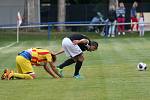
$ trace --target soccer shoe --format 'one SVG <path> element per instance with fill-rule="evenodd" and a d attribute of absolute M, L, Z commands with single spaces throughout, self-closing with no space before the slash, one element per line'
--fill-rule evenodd
<path fill-rule="evenodd" d="M 114 33 L 113 35 L 112 33 L 111 37 L 115 37 Z"/>
<path fill-rule="evenodd" d="M 81 79 L 81 77 L 79 74 L 77 75 L 72 76 L 77 79 Z"/>
<path fill-rule="evenodd" d="M 5 69 L 3 75 L 1 76 L 1 80 L 3 80 L 7 79 L 9 74 L 9 70 L 7 69 Z"/>
<path fill-rule="evenodd" d="M 125 32 L 121 33 L 124 35 L 125 35 Z"/>
<path fill-rule="evenodd" d="M 14 71 L 12 69 L 8 75 L 8 79 L 7 77 L 8 80 L 14 79 Z"/>
<path fill-rule="evenodd" d="M 57 70 L 62 77 L 64 77 L 63 72 L 63 70 L 57 67 Z"/>

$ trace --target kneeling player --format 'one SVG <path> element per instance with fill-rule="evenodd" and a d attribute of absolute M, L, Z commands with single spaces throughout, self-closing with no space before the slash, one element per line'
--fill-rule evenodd
<path fill-rule="evenodd" d="M 54 66 L 54 62 L 56 61 L 56 56 L 48 50 L 43 49 L 39 48 L 30 48 L 32 49 L 25 50 L 19 53 L 16 57 L 16 65 L 17 73 L 13 73 L 15 72 L 12 70 L 10 71 L 7 69 L 4 70 L 4 73 L 1 78 L 2 80 L 6 79 L 9 80 L 13 78 L 26 79 L 32 79 L 36 78 L 36 76 L 32 66 L 34 65 L 37 66 L 43 66 L 47 73 L 48 72 L 52 77 L 57 78 L 62 76 L 57 72 L 55 65 Z M 48 67 L 49 66 L 51 67 Z"/>

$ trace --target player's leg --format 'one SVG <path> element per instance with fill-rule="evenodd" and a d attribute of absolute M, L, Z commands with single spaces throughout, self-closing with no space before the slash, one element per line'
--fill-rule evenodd
<path fill-rule="evenodd" d="M 80 76 L 79 72 L 81 68 L 82 64 L 84 60 L 84 57 L 82 53 L 81 54 L 73 58 L 77 59 L 76 60 L 75 70 L 74 75 L 75 78 L 80 78 Z"/>
<path fill-rule="evenodd" d="M 71 41 L 66 38 L 64 40 L 63 38 L 62 45 L 62 46 L 64 50 L 66 55 L 69 56 L 70 56 L 69 46 L 71 43 Z M 56 67 L 62 69 L 63 69 L 63 68 L 72 64 L 75 63 L 74 59 L 70 58 L 68 59 L 61 64 Z"/>
<path fill-rule="evenodd" d="M 63 63 L 60 65 L 59 66 L 60 68 L 64 68 L 64 67 L 72 64 L 75 63 L 74 59 L 71 59 L 78 55 L 82 53 L 82 51 L 78 45 L 74 45 L 70 39 L 68 38 L 64 38 L 62 42 L 62 46 L 67 56 L 71 57 L 73 57 L 67 60 Z M 63 71 L 58 71 L 61 72 Z"/>
<path fill-rule="evenodd" d="M 19 64 L 17 62 L 17 56 L 16 58 L 16 69 L 17 73 L 23 73 L 21 69 Z"/>
<path fill-rule="evenodd" d="M 81 68 L 82 64 L 82 63 L 84 59 L 82 51 L 78 45 L 71 44 L 71 45 L 67 47 L 67 51 L 68 50 L 70 55 L 74 60 L 76 62 L 75 69 L 74 76 L 79 76 L 79 72 Z"/>
<path fill-rule="evenodd" d="M 10 80 L 14 75 L 14 74 L 13 70 L 5 69 L 3 75 L 1 77 L 2 80 Z M 22 73 L 22 71 L 18 63 L 16 61 L 16 69 L 18 73 Z"/>
<path fill-rule="evenodd" d="M 70 58 L 71 59 L 68 59 L 61 64 L 57 66 L 59 67 L 57 68 L 63 69 L 63 68 L 72 64 L 75 63 L 74 59 Z"/>
<path fill-rule="evenodd" d="M 19 68 L 20 71 L 17 73 L 15 73 L 12 75 L 16 78 L 25 79 L 31 79 L 35 78 L 35 75 L 30 61 L 21 56 L 17 56 L 16 58 L 17 68 Z M 23 73 L 18 73 L 20 72 L 21 72 Z"/>
<path fill-rule="evenodd" d="M 5 69 L 1 77 L 1 80 L 3 80 L 7 79 L 10 72 L 8 69 Z"/>
<path fill-rule="evenodd" d="M 65 53 L 68 57 L 72 57 L 70 58 L 60 65 L 59 64 L 59 68 L 63 69 L 62 68 L 64 67 L 72 64 L 76 62 L 74 61 L 73 57 L 76 57 L 74 56 L 79 55 L 82 51 L 79 47 L 78 45 L 74 45 L 70 39 L 68 38 L 64 38 L 62 42 L 62 48 L 64 49 Z"/>

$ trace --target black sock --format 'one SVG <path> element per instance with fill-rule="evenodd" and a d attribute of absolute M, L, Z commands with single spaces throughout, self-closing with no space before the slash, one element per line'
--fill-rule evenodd
<path fill-rule="evenodd" d="M 82 62 L 81 61 L 77 61 L 75 67 L 75 71 L 74 76 L 79 75 L 79 72 L 81 68 L 82 64 Z"/>
<path fill-rule="evenodd" d="M 59 69 L 63 69 L 64 67 L 72 64 L 76 62 L 71 58 L 65 61 L 57 67 L 61 68 Z"/>

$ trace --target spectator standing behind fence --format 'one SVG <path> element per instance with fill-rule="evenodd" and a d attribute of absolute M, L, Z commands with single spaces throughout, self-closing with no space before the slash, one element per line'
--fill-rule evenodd
<path fill-rule="evenodd" d="M 110 8 L 108 16 L 108 18 L 110 22 L 109 32 L 108 37 L 111 37 L 109 36 L 114 37 L 115 37 L 115 31 L 116 17 L 116 13 L 115 6 L 113 4 Z"/>
<path fill-rule="evenodd" d="M 139 15 L 139 34 L 140 36 L 144 36 L 144 15 L 142 11 Z"/>
<path fill-rule="evenodd" d="M 117 25 L 118 33 L 119 36 L 121 34 L 121 31 L 124 36 L 125 34 L 124 25 L 120 23 L 125 23 L 125 9 L 124 4 L 125 3 L 121 2 L 120 2 L 118 7 L 117 5 L 116 13 L 117 19 L 117 23 L 122 25 Z"/>
<path fill-rule="evenodd" d="M 132 25 L 131 26 L 131 30 L 133 31 L 135 25 L 136 25 L 136 29 L 138 32 L 138 23 L 137 25 L 138 22 L 137 13 L 136 9 L 138 5 L 137 2 L 134 2 L 130 12 L 131 20 Z"/>

